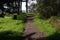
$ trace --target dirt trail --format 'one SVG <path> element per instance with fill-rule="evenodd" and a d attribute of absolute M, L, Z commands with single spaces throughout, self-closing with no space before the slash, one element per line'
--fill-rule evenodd
<path fill-rule="evenodd" d="M 45 34 L 42 32 L 40 32 L 40 31 L 36 26 L 33 21 L 32 22 L 33 17 L 29 17 L 27 20 L 25 29 L 24 34 L 25 35 L 23 35 L 25 39 L 23 40 L 45 40 L 44 36 L 45 38 Z"/>

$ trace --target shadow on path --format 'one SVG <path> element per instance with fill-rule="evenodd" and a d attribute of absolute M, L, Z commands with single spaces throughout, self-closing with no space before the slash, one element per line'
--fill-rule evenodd
<path fill-rule="evenodd" d="M 37 38 L 32 38 L 30 37 L 36 33 L 32 33 L 30 34 L 25 36 L 24 39 L 25 40 L 60 40 L 60 33 L 56 32 L 55 33 L 47 37 L 43 37 Z"/>
<path fill-rule="evenodd" d="M 36 33 L 32 33 L 30 34 L 25 36 L 24 39 L 25 40 L 46 40 L 46 38 L 45 37 L 39 38 L 32 38 L 30 37 Z"/>
<path fill-rule="evenodd" d="M 0 40 L 60 40 L 60 33 L 59 32 L 55 32 L 55 33 L 47 37 L 45 37 L 33 38 L 30 36 L 37 34 L 34 32 L 35 33 L 31 33 L 25 36 L 18 35 L 16 32 L 6 31 L 4 32 L 0 32 Z"/>

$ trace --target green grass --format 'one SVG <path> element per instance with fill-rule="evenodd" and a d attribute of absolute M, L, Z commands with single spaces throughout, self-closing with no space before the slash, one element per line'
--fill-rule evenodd
<path fill-rule="evenodd" d="M 24 29 L 24 23 L 23 24 L 21 20 L 14 20 L 10 18 L 0 18 L 0 38 L 3 39 L 5 38 L 6 40 L 8 39 L 8 40 L 13 39 L 13 38 L 16 39 L 17 38 L 17 36 L 22 36 L 24 31 L 23 29 Z M 9 39 L 9 38 L 11 38 Z M 8 38 L 9 37 L 9 38 Z M 12 37 L 12 38 L 11 37 Z M 7 39 L 6 39 L 7 38 Z"/>
<path fill-rule="evenodd" d="M 56 29 L 51 26 L 53 25 L 51 25 L 45 20 L 39 19 L 38 16 L 35 16 L 34 19 L 34 21 L 37 26 L 40 30 L 41 31 L 45 33 L 47 37 L 48 36 L 49 36 L 55 33 L 56 31 Z"/>

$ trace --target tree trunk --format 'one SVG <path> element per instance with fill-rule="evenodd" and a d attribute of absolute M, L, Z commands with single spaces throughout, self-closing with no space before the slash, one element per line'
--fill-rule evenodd
<path fill-rule="evenodd" d="M 26 12 L 28 12 L 28 0 L 26 0 Z"/>

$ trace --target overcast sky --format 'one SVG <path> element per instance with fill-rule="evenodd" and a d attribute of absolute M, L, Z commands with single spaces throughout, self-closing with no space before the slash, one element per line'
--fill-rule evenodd
<path fill-rule="evenodd" d="M 22 11 L 25 12 L 26 12 L 26 2 L 22 2 Z"/>
<path fill-rule="evenodd" d="M 22 11 L 25 12 L 26 12 L 26 2 L 22 2 Z M 29 7 L 32 3 L 36 4 L 37 3 L 36 0 L 33 1 L 31 0 L 28 1 L 28 5 Z"/>

